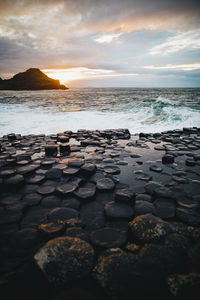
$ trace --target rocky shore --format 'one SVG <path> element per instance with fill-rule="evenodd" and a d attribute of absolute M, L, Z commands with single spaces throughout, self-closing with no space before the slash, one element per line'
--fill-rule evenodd
<path fill-rule="evenodd" d="M 200 128 L 183 128 L 183 130 L 166 131 L 162 133 L 131 135 L 127 129 L 96 131 L 80 130 L 76 132 L 67 131 L 53 135 L 31 135 L 23 136 L 12 133 L 0 138 L 0 293 L 3 299 L 55 299 L 111 300 L 146 299 L 152 297 L 156 299 L 197 299 L 196 294 L 200 292 Z"/>

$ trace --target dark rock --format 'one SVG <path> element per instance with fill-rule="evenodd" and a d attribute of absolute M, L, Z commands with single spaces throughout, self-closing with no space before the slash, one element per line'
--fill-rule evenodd
<path fill-rule="evenodd" d="M 107 174 L 116 175 L 114 174 L 119 174 L 120 172 L 120 168 L 116 166 L 107 166 L 103 168 L 104 172 L 106 172 Z"/>
<path fill-rule="evenodd" d="M 41 202 L 42 207 L 50 208 L 54 208 L 59 206 L 61 205 L 61 201 L 57 196 L 53 195 L 45 197 L 42 200 L 42 204 Z"/>
<path fill-rule="evenodd" d="M 68 161 L 68 167 L 72 167 L 79 168 L 84 164 L 84 159 L 72 159 Z"/>
<path fill-rule="evenodd" d="M 200 257 L 200 241 L 199 241 L 191 247 L 188 252 L 189 261 L 191 265 L 192 265 L 194 270 L 200 272 L 200 259 L 199 261 Z"/>
<path fill-rule="evenodd" d="M 145 194 L 136 194 L 136 199 L 135 197 L 136 201 L 143 201 L 152 202 L 153 200 L 151 195 Z"/>
<path fill-rule="evenodd" d="M 140 175 L 136 177 L 137 180 L 148 181 L 152 180 L 152 176 L 151 176 L 148 174 L 143 173 L 143 174 Z"/>
<path fill-rule="evenodd" d="M 97 202 L 89 202 L 81 206 L 80 215 L 81 219 L 86 225 L 86 230 L 94 230 L 103 227 L 105 222 L 104 211 L 104 206 L 101 204 Z"/>
<path fill-rule="evenodd" d="M 46 145 L 45 148 L 45 152 L 46 156 L 52 157 L 56 157 L 58 153 L 58 145 L 56 144 L 54 145 Z"/>
<path fill-rule="evenodd" d="M 0 201 L 1 205 L 12 205 L 17 203 L 21 200 L 22 196 L 21 194 L 7 194 L 9 195 L 1 196 Z"/>
<path fill-rule="evenodd" d="M 5 170 L 1 170 L 0 173 L 0 177 L 4 177 L 3 178 L 11 176 L 15 174 L 16 172 L 16 170 L 14 169 L 3 169 Z"/>
<path fill-rule="evenodd" d="M 117 219 L 124 218 L 128 219 L 133 216 L 134 210 L 133 212 L 133 208 L 130 205 L 123 203 L 112 201 L 110 202 L 108 202 L 105 206 L 105 212 L 107 217 L 113 219 Z"/>
<path fill-rule="evenodd" d="M 26 180 L 27 183 L 32 184 L 37 184 L 41 183 L 45 180 L 45 176 L 43 175 L 37 175 L 35 176 L 30 178 Z"/>
<path fill-rule="evenodd" d="M 145 185 L 144 187 L 147 193 L 153 196 L 154 194 L 155 196 L 156 191 L 162 188 L 162 185 L 159 183 L 152 181 L 146 184 Z"/>
<path fill-rule="evenodd" d="M 23 184 L 24 180 L 24 176 L 19 174 L 12 176 L 4 180 L 4 184 L 10 186 L 17 186 Z"/>
<path fill-rule="evenodd" d="M 62 204 L 63 207 L 67 207 L 72 208 L 76 210 L 79 210 L 80 206 L 80 201 L 78 199 L 74 198 L 65 198 L 67 199 L 63 199 Z"/>
<path fill-rule="evenodd" d="M 16 164 L 19 166 L 27 165 L 30 161 L 31 160 L 20 160 L 19 162 L 18 160 Z"/>
<path fill-rule="evenodd" d="M 164 151 L 165 149 L 165 147 L 163 146 L 158 145 L 160 146 L 155 146 L 154 149 L 160 151 Z"/>
<path fill-rule="evenodd" d="M 51 194 L 55 192 L 55 187 L 47 185 L 44 185 L 40 186 L 37 190 L 38 193 L 42 195 L 47 195 Z"/>
<path fill-rule="evenodd" d="M 49 179 L 58 179 L 62 177 L 63 171 L 59 169 L 55 168 L 53 168 L 49 169 L 46 173 L 46 178 Z"/>
<path fill-rule="evenodd" d="M 0 90 L 38 90 L 59 89 L 67 89 L 64 85 L 60 85 L 60 84 L 59 80 L 57 80 L 50 78 L 38 69 L 36 68 L 31 68 L 23 72 L 19 73 L 15 75 L 10 79 L 0 80 Z"/>
<path fill-rule="evenodd" d="M 18 231 L 12 235 L 11 243 L 13 247 L 17 248 L 26 249 L 32 249 L 36 247 L 39 242 L 38 233 L 39 232 L 35 229 L 31 228 L 25 228 Z"/>
<path fill-rule="evenodd" d="M 80 227 L 69 227 L 71 228 L 67 228 L 65 234 L 68 236 L 78 238 L 87 242 L 89 242 L 89 236 L 87 232 L 83 229 Z"/>
<path fill-rule="evenodd" d="M 95 174 L 96 169 L 96 165 L 91 163 L 87 163 L 87 164 L 82 165 L 80 169 L 81 173 L 84 175 L 89 176 L 93 174 L 94 172 Z"/>
<path fill-rule="evenodd" d="M 96 185 L 96 186 L 98 190 L 100 190 L 104 191 L 109 190 L 113 190 L 115 186 L 115 185 L 112 179 L 108 178 L 104 178 L 97 180 Z"/>
<path fill-rule="evenodd" d="M 141 261 L 140 265 L 141 266 L 137 267 L 138 256 L 134 254 L 125 252 L 117 248 L 116 251 L 107 250 L 107 253 L 103 254 L 98 258 L 97 263 L 93 271 L 93 275 L 96 280 L 105 291 L 111 299 L 121 299 L 125 300 L 136 299 L 148 299 L 150 295 L 155 299 L 161 299 L 163 294 L 163 286 L 160 281 L 159 276 L 155 276 L 155 272 L 151 265 L 145 261 Z"/>
<path fill-rule="evenodd" d="M 173 175 L 172 177 L 172 181 L 173 179 L 174 181 L 179 183 L 184 184 L 188 183 L 190 181 L 188 179 L 184 177 L 178 176 Z"/>
<path fill-rule="evenodd" d="M 63 175 L 74 175 L 78 174 L 79 170 L 78 168 L 72 168 L 68 167 L 63 170 Z"/>
<path fill-rule="evenodd" d="M 0 224 L 4 224 L 15 223 L 19 222 L 19 220 L 20 220 L 22 216 L 22 212 L 20 210 L 14 211 L 5 209 L 2 207 L 0 207 Z"/>
<path fill-rule="evenodd" d="M 166 278 L 169 274 L 174 273 L 183 272 L 184 269 L 183 258 L 175 249 L 168 247 L 168 245 L 164 245 L 160 244 L 151 243 L 149 244 L 145 244 L 140 250 L 139 254 L 140 258 L 135 268 L 135 271 L 149 273 L 149 280 L 152 276 L 158 277 L 154 279 L 156 284 L 160 279 L 164 283 L 166 279 Z M 165 291 L 161 289 L 161 294 Z M 166 290 L 165 292 L 164 294 L 166 294 Z M 158 299 L 161 297 L 157 298 Z"/>
<path fill-rule="evenodd" d="M 74 227 L 84 228 L 86 224 L 79 218 L 70 218 L 72 219 L 65 220 L 64 223 L 67 228 L 73 228 L 71 227 L 75 228 Z"/>
<path fill-rule="evenodd" d="M 55 162 L 55 160 L 53 159 L 45 159 L 47 160 L 43 160 L 41 163 L 41 167 L 42 166 L 46 168 L 52 167 L 52 166 Z"/>
<path fill-rule="evenodd" d="M 28 193 L 30 194 L 26 194 L 23 198 L 23 201 L 28 202 L 26 203 L 30 206 L 39 204 L 40 200 L 41 202 L 42 196 L 36 193 Z"/>
<path fill-rule="evenodd" d="M 60 144 L 60 153 L 61 155 L 65 155 L 69 153 L 70 151 L 70 145 L 68 144 Z"/>
<path fill-rule="evenodd" d="M 155 243 L 159 242 L 170 232 L 170 228 L 167 222 L 164 221 L 158 217 L 156 217 L 151 214 L 146 214 L 137 217 L 130 222 L 129 221 L 129 226 L 133 236 L 143 243 Z"/>
<path fill-rule="evenodd" d="M 155 202 L 154 200 L 155 212 L 155 214 L 161 218 L 163 219 L 167 219 L 174 218 L 175 216 L 175 205 L 174 200 L 166 198 L 157 198 Z"/>
<path fill-rule="evenodd" d="M 77 238 L 67 237 L 59 237 L 50 241 L 42 248 L 35 254 L 34 258 L 37 264 L 45 274 L 49 282 L 55 286 L 63 285 L 67 283 L 68 281 L 80 279 L 86 277 L 91 271 L 93 266 L 94 256 L 94 251 L 92 247 L 86 242 L 82 240 Z"/>
<path fill-rule="evenodd" d="M 127 238 L 126 232 L 118 229 L 106 227 L 104 227 L 104 228 L 96 230 L 92 232 L 91 231 L 90 237 L 91 243 L 96 246 L 106 248 L 114 248 L 123 246 L 126 242 Z"/>
<path fill-rule="evenodd" d="M 134 210 L 136 216 L 141 215 L 143 215 L 149 213 L 154 213 L 155 211 L 154 205 L 151 203 L 147 201 L 136 201 L 135 205 Z"/>
<path fill-rule="evenodd" d="M 75 191 L 74 194 L 75 195 L 82 200 L 86 200 L 93 199 L 95 195 L 96 191 L 96 189 L 95 185 L 93 186 L 86 188 L 88 187 L 83 187 L 77 188 L 79 189 Z"/>
<path fill-rule="evenodd" d="M 46 222 L 47 218 L 47 213 L 48 215 L 49 210 L 39 207 L 35 206 L 37 207 L 33 207 L 29 208 L 25 215 L 22 219 L 20 225 L 21 223 L 21 228 L 27 228 L 32 227 L 37 228 L 38 225 Z"/>
<path fill-rule="evenodd" d="M 197 296 L 200 292 L 200 274 L 195 272 L 190 272 L 192 273 L 182 274 L 173 274 L 168 277 L 167 282 L 171 295 L 176 298 L 185 300 L 190 299 L 196 299 Z"/>
<path fill-rule="evenodd" d="M 15 141 L 17 138 L 15 134 L 13 133 L 7 135 L 9 141 Z M 1 81 L 0 83 L 2 83 Z"/>
<path fill-rule="evenodd" d="M 132 203 L 134 199 L 135 195 L 135 194 L 132 190 L 128 189 L 120 189 L 116 191 L 115 196 L 115 201 L 123 202 Z"/>
<path fill-rule="evenodd" d="M 38 165 L 32 164 L 31 164 L 21 167 L 18 168 L 17 171 L 19 174 L 24 175 L 32 173 L 38 168 Z"/>
<path fill-rule="evenodd" d="M 53 222 L 49 222 L 51 223 L 42 224 L 38 226 L 39 232 L 40 232 L 40 236 L 41 240 L 46 241 L 47 241 L 60 235 L 61 235 L 64 230 L 65 226 L 65 224 Z"/>
<path fill-rule="evenodd" d="M 67 220 L 69 219 L 78 217 L 79 213 L 78 211 L 71 208 L 68 208 L 62 207 L 60 208 L 56 208 L 50 211 L 49 215 L 48 213 L 48 219 L 51 221 L 63 220 L 61 221 Z"/>
<path fill-rule="evenodd" d="M 195 166 L 195 164 L 196 164 L 194 160 L 190 159 L 186 159 L 185 164 L 188 166 Z"/>
<path fill-rule="evenodd" d="M 133 158 L 139 158 L 143 156 L 139 154 L 138 154 L 131 154 L 130 156 Z"/>
<path fill-rule="evenodd" d="M 167 154 L 163 156 L 162 159 L 162 163 L 165 164 L 169 164 L 174 163 L 174 156 L 169 154 Z"/>
<path fill-rule="evenodd" d="M 152 165 L 148 168 L 152 171 L 157 172 L 162 172 L 163 169 L 160 167 L 156 165 Z"/>
<path fill-rule="evenodd" d="M 105 178 L 105 175 L 101 172 L 97 171 L 94 175 L 93 174 L 91 178 L 90 176 L 90 181 L 95 183 L 100 179 Z"/>
<path fill-rule="evenodd" d="M 66 143 L 69 142 L 69 137 L 64 135 L 60 136 L 58 136 L 58 141 L 62 143 Z"/>
<path fill-rule="evenodd" d="M 200 224 L 200 213 L 194 208 L 177 207 L 176 210 L 176 215 L 179 220 L 186 223 L 187 224 L 193 226 L 199 226 Z"/>
<path fill-rule="evenodd" d="M 68 183 L 58 186 L 57 186 L 56 190 L 63 195 L 66 195 L 64 196 L 72 194 L 78 187 L 78 185 L 77 184 L 72 182 L 73 183 Z"/>

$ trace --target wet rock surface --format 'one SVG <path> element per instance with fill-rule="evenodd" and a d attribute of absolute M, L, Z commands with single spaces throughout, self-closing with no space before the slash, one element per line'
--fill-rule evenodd
<path fill-rule="evenodd" d="M 167 131 L 162 133 L 131 135 L 127 129 L 97 131 L 80 130 L 76 132 L 68 131 L 54 135 L 33 135 L 23 136 L 13 133 L 0 138 L 0 257 L 1 269 L 0 287 L 8 296 L 13 290 L 13 296 L 20 291 L 21 299 L 27 299 L 26 286 L 33 290 L 38 283 L 38 299 L 56 299 L 64 287 L 67 296 L 72 297 L 70 293 L 73 285 L 75 291 L 88 289 L 92 294 L 92 299 L 145 299 L 150 296 L 156 299 L 195 299 L 195 292 L 199 291 L 200 211 L 200 130 L 196 128 L 184 128 L 184 130 Z M 24 289 L 21 284 L 22 277 L 24 281 Z"/>
<path fill-rule="evenodd" d="M 77 238 L 67 237 L 59 237 L 50 241 L 46 244 L 35 254 L 34 258 L 37 264 L 40 268 L 46 275 L 49 282 L 56 286 L 64 284 L 71 280 L 75 280 L 86 277 L 91 270 L 92 270 L 94 257 L 94 251 L 92 247 L 86 242 L 82 240 Z"/>

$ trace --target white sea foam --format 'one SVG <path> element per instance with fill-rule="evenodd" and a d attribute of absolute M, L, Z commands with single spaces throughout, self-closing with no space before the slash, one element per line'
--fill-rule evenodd
<path fill-rule="evenodd" d="M 14 98 L 4 98 L 0 103 L 0 136 L 13 132 L 23 134 L 38 134 L 43 133 L 48 134 L 62 132 L 66 130 L 91 129 L 128 128 L 131 133 L 148 132 L 157 132 L 194 126 L 200 127 L 200 121 L 199 98 L 188 102 L 181 99 L 190 97 L 182 92 L 180 97 L 177 91 L 174 98 L 165 91 L 168 95 L 158 96 L 158 91 L 146 90 L 133 90 L 129 89 L 117 90 L 97 90 L 85 90 L 71 91 L 67 93 L 51 91 L 45 92 L 22 92 L 16 93 Z M 6 94 L 2 96 L 14 96 L 13 92 Z"/>

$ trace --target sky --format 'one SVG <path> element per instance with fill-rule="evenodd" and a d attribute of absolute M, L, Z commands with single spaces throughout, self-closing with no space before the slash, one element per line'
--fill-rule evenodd
<path fill-rule="evenodd" d="M 31 67 L 38 68 L 52 78 L 58 79 L 69 87 L 200 87 L 200 1 L 187 0 L 60 0 L 0 0 L 0 78 L 5 79 L 11 77 L 18 72 L 22 72 Z"/>

